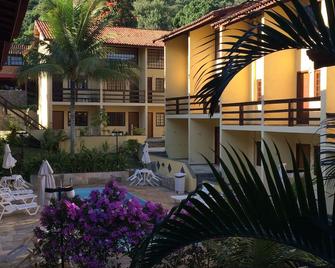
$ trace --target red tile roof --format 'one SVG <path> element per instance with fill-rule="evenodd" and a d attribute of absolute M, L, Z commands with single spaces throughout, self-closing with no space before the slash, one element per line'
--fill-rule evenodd
<path fill-rule="evenodd" d="M 226 26 L 236 22 L 240 21 L 245 18 L 251 16 L 255 15 L 253 16 L 259 15 L 257 14 L 265 9 L 270 8 L 274 6 L 278 3 L 278 0 L 260 0 L 258 1 L 248 2 L 244 3 L 248 5 L 246 5 L 242 4 L 238 6 L 238 10 L 235 12 L 222 17 L 218 20 L 212 24 L 212 26 L 217 27 L 222 26 Z M 290 0 L 282 0 L 282 2 L 286 2 Z"/>
<path fill-rule="evenodd" d="M 113 45 L 117 45 L 147 47 L 163 47 L 164 43 L 160 41 L 156 42 L 153 41 L 163 35 L 168 33 L 168 31 L 158 30 L 153 30 L 133 28 L 121 27 L 106 27 L 103 32 L 103 36 L 106 41 L 106 44 Z M 40 33 L 41 33 L 46 40 L 52 40 L 53 36 L 50 28 L 46 22 L 37 20 L 35 21 L 35 25 Z"/>
<path fill-rule="evenodd" d="M 266 8 L 274 6 L 278 0 L 261 0 L 257 1 L 247 1 L 239 5 L 220 9 L 213 11 L 198 19 L 186 25 L 174 30 L 156 40 L 161 41 L 166 41 L 177 36 L 185 33 L 200 27 L 210 24 L 214 27 L 225 26 L 238 21 L 250 15 L 252 15 Z M 282 0 L 287 1 L 289 0 Z"/>
<path fill-rule="evenodd" d="M 12 44 L 9 50 L 9 53 L 7 54 L 23 54 L 28 50 L 30 46 L 29 45 L 13 44 Z"/>
<path fill-rule="evenodd" d="M 52 40 L 53 38 L 53 36 L 51 31 L 48 25 L 45 21 L 35 20 L 35 26 L 39 32 L 40 33 L 42 34 L 46 41 L 47 40 Z"/>

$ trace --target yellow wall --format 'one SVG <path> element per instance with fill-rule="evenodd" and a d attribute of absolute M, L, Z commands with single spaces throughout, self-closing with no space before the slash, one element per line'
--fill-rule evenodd
<path fill-rule="evenodd" d="M 288 50 L 274 53 L 269 55 L 264 58 L 264 99 L 266 100 L 275 99 L 296 98 L 296 83 L 297 79 L 296 60 L 296 50 L 290 49 L 292 50 Z"/>
<path fill-rule="evenodd" d="M 165 63 L 166 65 L 165 69 L 166 75 L 166 97 L 187 96 L 187 69 L 188 64 L 187 59 L 188 39 L 186 35 L 181 35 L 165 43 L 165 51 L 166 59 Z"/>
<path fill-rule="evenodd" d="M 327 70 L 327 89 L 326 93 L 327 99 L 326 107 L 327 109 L 327 113 L 335 113 L 335 66 L 331 67 L 328 67 Z"/>
<path fill-rule="evenodd" d="M 168 130 L 165 135 L 165 144 L 167 153 L 170 158 L 188 158 L 188 120 L 182 119 L 167 119 L 166 122 L 166 129 L 169 129 Z"/>
<path fill-rule="evenodd" d="M 228 85 L 224 91 L 221 98 L 222 103 L 239 102 L 247 101 L 251 101 L 251 66 L 247 66 L 247 67 L 240 71 L 235 77 Z M 221 35 L 222 40 L 219 43 L 232 41 L 232 38 L 228 37 L 230 35 L 241 35 L 241 32 L 235 29 L 246 29 L 249 27 L 244 23 L 237 23 L 233 25 L 226 28 L 226 32 L 225 30 Z M 225 49 L 229 47 L 227 44 L 222 47 Z"/>
<path fill-rule="evenodd" d="M 214 30 L 209 24 L 198 29 L 193 30 L 189 34 L 190 63 L 190 72 L 189 76 L 190 82 L 190 87 L 189 89 L 190 95 L 196 95 L 198 87 L 197 84 L 202 84 L 205 78 L 200 74 L 204 71 L 207 72 L 212 69 L 212 67 L 215 62 L 215 40 Z"/>
<path fill-rule="evenodd" d="M 178 173 L 183 167 L 185 174 L 185 190 L 188 192 L 194 191 L 196 187 L 196 180 L 192 175 L 187 165 L 186 164 L 179 161 L 174 160 L 162 157 L 152 155 L 151 158 L 152 161 L 155 161 L 160 163 L 160 167 L 157 172 L 164 177 L 171 177 L 173 178 L 175 173 Z M 169 165 L 170 165 L 171 169 L 171 171 L 167 170 Z"/>
<path fill-rule="evenodd" d="M 296 151 L 296 144 L 300 143 L 305 144 L 311 144 L 311 153 L 310 158 L 313 164 L 314 160 L 314 150 L 313 146 L 319 145 L 320 141 L 320 136 L 317 134 L 304 134 L 300 133 L 296 134 L 288 133 L 275 133 L 265 132 L 264 135 L 264 139 L 268 144 L 274 156 L 276 156 L 276 152 L 273 143 L 279 148 L 282 160 L 283 163 L 287 163 L 287 169 L 292 169 L 292 163 L 289 148 L 287 142 L 291 147 L 295 155 Z"/>
<path fill-rule="evenodd" d="M 219 126 L 219 120 L 199 119 L 190 119 L 190 127 L 189 131 L 191 135 L 190 136 L 190 152 L 189 159 L 191 164 L 207 164 L 206 160 L 203 158 L 202 154 L 208 158 L 212 163 L 214 160 L 214 152 L 215 128 L 217 126 Z"/>

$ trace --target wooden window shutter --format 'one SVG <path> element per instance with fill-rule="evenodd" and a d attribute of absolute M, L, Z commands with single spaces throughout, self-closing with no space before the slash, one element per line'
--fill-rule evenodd
<path fill-rule="evenodd" d="M 262 79 L 257 79 L 257 101 L 260 101 L 262 97 Z"/>

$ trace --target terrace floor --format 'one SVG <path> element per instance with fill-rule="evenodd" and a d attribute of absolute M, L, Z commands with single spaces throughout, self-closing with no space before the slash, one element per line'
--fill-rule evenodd
<path fill-rule="evenodd" d="M 22 262 L 29 254 L 27 250 L 20 252 L 20 256 L 8 262 L 3 262 L 1 259 L 11 251 L 25 244 L 29 248 L 33 248 L 33 229 L 39 224 L 39 215 L 31 216 L 20 212 L 10 215 L 4 215 L 3 219 L 0 221 L 0 268 L 24 268 L 33 267 L 29 260 Z M 122 182 L 121 185 L 127 188 L 129 192 L 147 201 L 151 201 L 161 203 L 165 209 L 170 209 L 177 204 L 169 197 L 176 194 L 174 192 L 162 187 L 138 186 L 129 186 L 127 182 Z"/>

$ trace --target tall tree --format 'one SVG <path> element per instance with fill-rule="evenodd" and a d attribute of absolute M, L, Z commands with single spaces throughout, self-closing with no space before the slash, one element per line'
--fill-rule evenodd
<path fill-rule="evenodd" d="M 41 13 L 39 8 L 39 4 L 40 0 L 30 0 L 28 6 L 26 14 L 22 24 L 21 30 L 19 36 L 15 41 L 15 43 L 22 44 L 28 44 L 32 42 L 34 37 L 33 38 L 33 33 L 34 21 L 39 18 Z"/>
<path fill-rule="evenodd" d="M 133 12 L 137 19 L 138 25 L 139 28 L 156 29 L 167 29 L 171 28 L 172 24 L 171 12 L 172 10 L 169 5 L 167 0 L 154 0 L 150 1 L 144 0 L 135 0 L 133 4 L 134 8 L 134 12 Z"/>
<path fill-rule="evenodd" d="M 174 27 L 179 27 L 189 23 L 214 10 L 224 7 L 242 2 L 241 0 L 209 0 L 205 1 L 201 0 L 192 0 L 189 2 L 180 10 L 179 11 L 174 18 L 173 23 Z"/>
<path fill-rule="evenodd" d="M 137 24 L 135 16 L 132 13 L 134 9 L 132 3 L 133 5 L 133 0 L 108 0 L 107 5 L 110 9 L 110 18 L 114 26 L 119 26 L 132 27 L 136 27 Z"/>
<path fill-rule="evenodd" d="M 70 123 L 71 153 L 75 152 L 75 92 L 79 83 L 89 78 L 94 79 L 108 79 L 113 78 L 117 79 L 128 78 L 134 75 L 134 73 L 127 62 L 115 61 L 111 61 L 107 59 L 108 50 L 104 43 L 102 32 L 109 22 L 110 16 L 109 12 L 106 13 L 105 0 L 46 0 L 50 10 L 45 18 L 53 34 L 53 39 L 50 43 L 40 42 L 46 53 L 42 54 L 38 52 L 36 57 L 21 69 L 19 75 L 19 80 L 25 80 L 31 77 L 38 77 L 42 72 L 53 76 L 56 75 L 70 82 L 71 99 L 70 104 Z"/>

